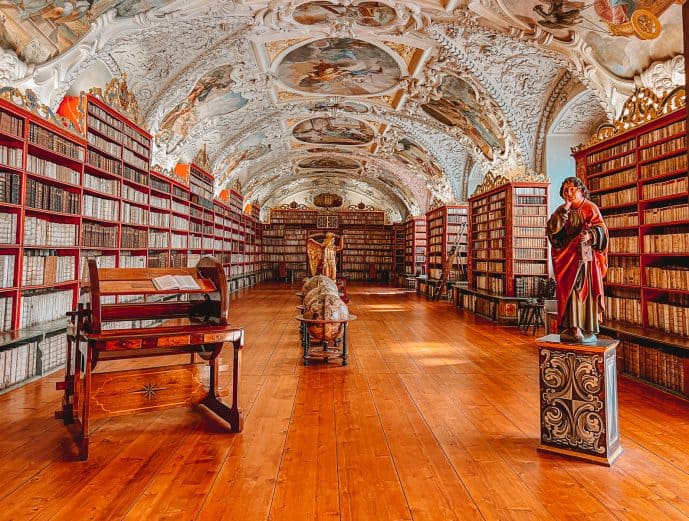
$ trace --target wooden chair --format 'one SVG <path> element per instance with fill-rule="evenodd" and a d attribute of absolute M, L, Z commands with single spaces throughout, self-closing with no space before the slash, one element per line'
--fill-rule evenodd
<path fill-rule="evenodd" d="M 57 384 L 64 392 L 62 408 L 55 414 L 67 424 L 74 423 L 74 437 L 79 447 L 80 459 L 87 459 L 90 435 L 90 420 L 172 407 L 202 404 L 229 423 L 233 432 L 241 432 L 243 425 L 242 413 L 238 406 L 238 391 L 241 351 L 245 331 L 228 323 L 228 296 L 226 279 L 221 263 L 210 257 L 205 257 L 193 268 L 140 268 L 134 269 L 98 268 L 94 260 L 88 260 L 89 286 L 85 302 L 69 315 L 67 367 L 64 381 Z M 221 401 L 218 383 L 218 358 L 226 341 L 232 343 L 234 349 L 232 383 L 232 407 Z M 134 368 L 95 372 L 98 363 L 104 361 L 158 357 L 172 355 L 189 355 L 165 360 L 167 365 L 143 368 L 139 362 Z M 156 289 L 152 279 L 164 275 L 191 275 L 200 289 L 163 291 Z M 121 302 L 131 299 L 131 295 L 141 296 L 137 302 Z M 105 297 L 118 302 L 104 304 Z"/>
<path fill-rule="evenodd" d="M 528 334 L 530 328 L 533 328 L 533 333 L 535 336 L 538 327 L 545 326 L 543 316 L 543 312 L 545 304 L 545 300 L 554 296 L 555 292 L 555 279 L 541 279 L 539 283 L 538 297 L 519 302 L 519 325 L 523 332 Z"/>

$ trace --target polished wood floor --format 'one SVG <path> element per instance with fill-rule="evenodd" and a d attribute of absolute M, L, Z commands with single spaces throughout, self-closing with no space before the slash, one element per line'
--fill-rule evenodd
<path fill-rule="evenodd" d="M 181 409 L 97 421 L 88 462 L 80 462 L 64 426 L 52 417 L 59 401 L 55 375 L 0 396 L 0 519 L 41 520 L 129 519 L 133 520 L 192 519 L 251 521 L 345 520 L 349 521 L 513 519 L 640 520 L 689 519 L 689 403 L 622 377 L 619 382 L 620 426 L 624 452 L 611 469 L 537 452 L 538 433 L 537 356 L 533 337 L 456 311 L 446 302 L 433 303 L 393 288 L 365 286 L 351 288 L 351 311 L 360 317 L 350 325 L 351 365 L 327 364 L 302 365 L 297 331 L 295 286 L 268 284 L 233 295 L 231 318 L 246 329 L 241 401 L 246 417 L 244 432 L 233 435 L 201 408 Z"/>

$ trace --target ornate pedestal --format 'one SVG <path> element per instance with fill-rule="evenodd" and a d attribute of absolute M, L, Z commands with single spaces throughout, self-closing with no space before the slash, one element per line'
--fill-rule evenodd
<path fill-rule="evenodd" d="M 539 450 L 585 459 L 609 467 L 622 452 L 619 436 L 617 405 L 616 350 L 619 341 L 606 339 L 590 345 L 561 343 L 559 335 L 551 334 L 538 339 L 539 357 L 540 418 L 541 432 Z"/>

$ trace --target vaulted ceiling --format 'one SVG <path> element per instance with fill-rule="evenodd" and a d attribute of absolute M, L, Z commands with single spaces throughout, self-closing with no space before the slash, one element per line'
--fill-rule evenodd
<path fill-rule="evenodd" d="M 604 119 L 615 116 L 625 98 L 641 85 L 661 92 L 683 82 L 681 7 L 667 0 L 627 2 L 596 0 L 591 4 L 566 0 L 447 0 L 419 2 L 274 0 L 269 3 L 198 0 L 4 0 L 0 5 L 4 20 L 0 38 L 0 83 L 34 89 L 42 100 L 55 109 L 64 95 L 124 75 L 138 102 L 145 126 L 155 137 L 154 163 L 166 168 L 191 160 L 205 144 L 219 188 L 239 184 L 248 200 L 267 208 L 295 201 L 310 205 L 319 193 L 336 193 L 347 203 L 386 209 L 392 221 L 423 212 L 435 201 L 449 202 L 466 199 L 468 179 L 490 171 L 511 177 L 543 175 L 545 135 L 558 130 L 587 132 Z"/>

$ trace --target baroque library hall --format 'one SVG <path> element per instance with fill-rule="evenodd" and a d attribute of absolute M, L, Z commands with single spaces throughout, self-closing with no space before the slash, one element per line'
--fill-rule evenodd
<path fill-rule="evenodd" d="M 382 0 L 4 0 L 0 6 L 0 409 L 5 411 L 0 444 L 0 520 L 462 521 L 469 520 L 689 520 L 689 117 L 686 100 L 689 6 L 687 0 L 425 0 L 417 2 Z"/>

